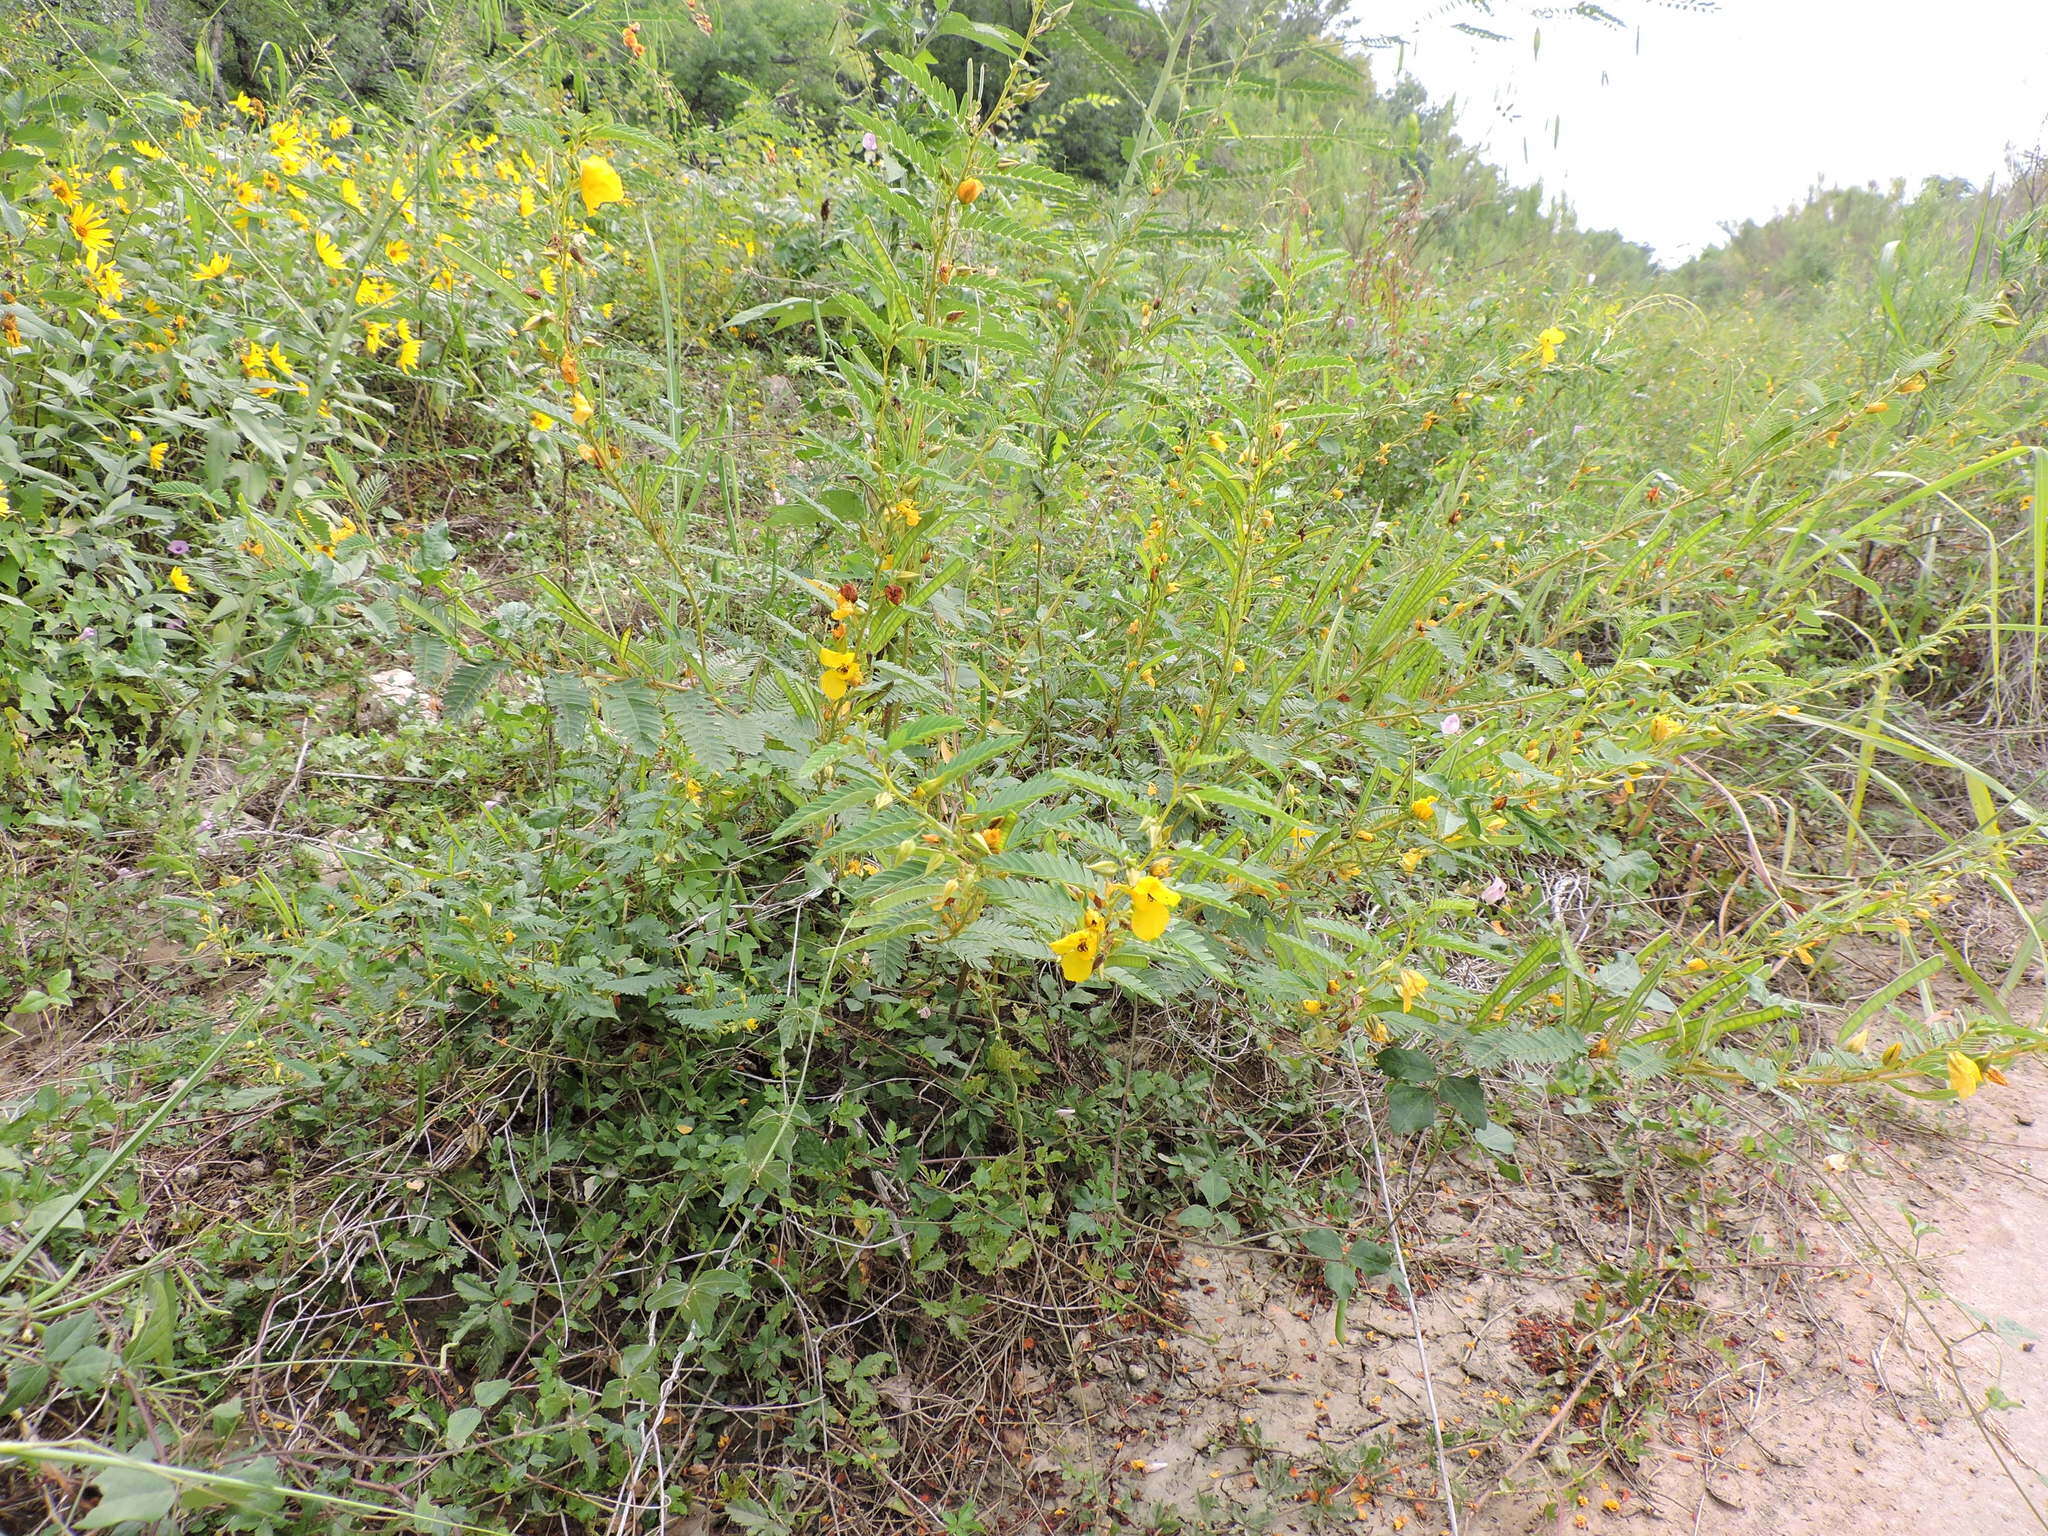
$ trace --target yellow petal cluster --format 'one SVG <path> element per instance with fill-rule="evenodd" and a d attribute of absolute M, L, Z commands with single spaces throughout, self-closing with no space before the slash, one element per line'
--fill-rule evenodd
<path fill-rule="evenodd" d="M 1106 923 L 1100 912 L 1089 910 L 1083 916 L 1079 927 L 1060 938 L 1050 941 L 1049 950 L 1060 960 L 1063 977 L 1070 983 L 1079 984 L 1088 980 L 1102 952 Z"/>
<path fill-rule="evenodd" d="M 828 700 L 836 701 L 844 697 L 850 688 L 859 686 L 864 681 L 864 674 L 856 654 L 820 647 L 818 654 L 821 671 L 819 687 Z"/>

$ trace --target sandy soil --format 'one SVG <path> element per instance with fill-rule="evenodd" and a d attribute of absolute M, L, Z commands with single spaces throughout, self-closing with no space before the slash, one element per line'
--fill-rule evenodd
<path fill-rule="evenodd" d="M 1810 1370 L 1773 1381 L 1740 1427 L 1731 1426 L 1721 1457 L 1701 1454 L 1688 1468 L 1667 1459 L 1654 1483 L 1669 1517 L 1655 1524 L 1715 1536 L 1885 1536 L 1904 1532 L 1983 1536 L 2048 1529 L 2048 1486 L 2033 1468 L 2048 1468 L 2048 1349 L 2035 1346 L 2048 1332 L 2048 1185 L 2035 1169 L 2048 1153 L 2048 1075 L 2038 1067 L 1937 1117 L 1956 1128 L 1953 1142 L 1895 1162 L 1881 1177 L 1861 1179 L 1851 1205 L 1881 1226 L 1888 1247 L 1913 1244 L 1912 1223 L 1932 1224 L 1918 1235 L 1919 1274 L 1878 1269 L 1825 1286 L 1820 1295 L 1832 1314 L 1831 1350 Z M 2021 1406 L 1990 1409 L 1993 1391 Z"/>
<path fill-rule="evenodd" d="M 1428 1425 L 1444 1424 L 1465 1536 L 1686 1533 L 1690 1536 L 2000 1536 L 2048 1527 L 2048 1398 L 2048 1238 L 2048 1186 L 2033 1161 L 2048 1156 L 2048 1070 L 2037 1068 L 1964 1104 L 1916 1112 L 1897 1135 L 1820 1173 L 1819 1201 L 1777 1202 L 1753 1190 L 1722 1213 L 1760 1263 L 1730 1276 L 1727 1289 L 1667 1290 L 1633 1303 L 1667 1324 L 1645 1336 L 1674 1410 L 1656 1421 L 1638 1460 L 1587 1473 L 1595 1420 L 1578 1404 L 1559 1417 L 1545 1369 L 1587 1381 L 1586 1406 L 1639 1362 L 1571 1354 L 1567 1320 L 1590 1295 L 1542 1278 L 1543 1264 L 1480 1263 L 1513 1240 L 1534 1254 L 1562 1229 L 1577 1231 L 1579 1255 L 1642 1246 L 1634 1215 L 1582 1188 L 1504 1189 L 1469 1170 L 1440 1170 L 1435 1188 L 1413 1192 L 1404 1222 L 1419 1300 L 1411 1313 L 1390 1288 L 1354 1299 L 1342 1340 L 1312 1265 L 1229 1249 L 1185 1249 L 1179 1263 L 1177 1328 L 1085 1341 L 1083 1380 L 1061 1391 L 1041 1376 L 1018 1383 L 1044 1414 L 1025 1472 L 1047 1530 L 1180 1527 L 1192 1531 L 1448 1532 Z M 1087 1487 L 1121 1490 L 1115 1527 L 1074 1525 Z M 1596 1301 L 1612 1315 L 1632 1303 L 1614 1288 Z"/>

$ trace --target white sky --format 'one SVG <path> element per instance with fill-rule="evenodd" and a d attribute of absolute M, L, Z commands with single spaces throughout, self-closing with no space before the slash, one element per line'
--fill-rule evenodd
<path fill-rule="evenodd" d="M 1630 26 L 1621 31 L 1565 16 L 1537 23 L 1513 0 L 1496 0 L 1489 10 L 1431 0 L 1356 0 L 1349 19 L 1360 33 L 1391 33 L 1413 40 L 1406 49 L 1375 52 L 1375 71 L 1384 88 L 1405 68 L 1440 102 L 1457 95 L 1460 132 L 1521 184 L 1537 180 L 1568 198 L 1585 226 L 1615 228 L 1673 263 L 1719 240 L 1721 223 L 1763 218 L 1801 201 L 1816 182 L 1846 185 L 1953 174 L 1980 185 L 2002 169 L 2007 147 L 2037 147 L 2048 123 L 2048 0 L 1720 0 L 1714 12 L 1694 13 L 1645 0 L 1605 0 Z M 1461 20 L 1513 35 L 1514 42 L 1492 43 L 1452 29 Z"/>

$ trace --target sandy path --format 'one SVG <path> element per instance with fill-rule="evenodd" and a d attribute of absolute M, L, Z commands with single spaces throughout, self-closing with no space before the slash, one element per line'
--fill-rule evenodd
<path fill-rule="evenodd" d="M 2048 1072 L 2037 1066 L 1939 1116 L 1958 1136 L 1858 1185 L 1851 1205 L 1898 1243 L 1911 1243 L 1910 1218 L 1933 1227 L 1920 1233 L 1921 1285 L 1909 1269 L 1872 1270 L 1855 1283 L 1835 1283 L 1816 1297 L 1833 1327 L 1808 1371 L 1779 1378 L 1759 1394 L 1745 1430 L 1731 1425 L 1724 1458 L 1663 1467 L 1657 1516 L 1634 1527 L 1696 1531 L 1704 1536 L 1892 1536 L 1907 1532 L 1983 1536 L 2048 1529 L 2048 1485 L 2031 1469 L 2048 1467 L 2048 1343 L 2048 1259 L 2048 1148 Z M 1990 1411 L 1986 1396 L 1993 1388 L 2024 1406 Z"/>

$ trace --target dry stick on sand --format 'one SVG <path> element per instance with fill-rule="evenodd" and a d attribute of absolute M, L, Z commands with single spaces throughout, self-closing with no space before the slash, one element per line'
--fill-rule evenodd
<path fill-rule="evenodd" d="M 1397 1227 L 1384 1155 L 1370 1094 L 1361 1097 L 1373 1151 L 1375 1168 L 1401 1288 L 1408 1302 L 1423 1386 L 1431 1417 L 1431 1427 L 1449 1534 L 1459 1536 L 1457 1503 L 1445 1448 L 1441 1414 L 1437 1405 L 1428 1354 L 1422 1331 L 1417 1299 L 1406 1269 L 1404 1250 Z"/>

